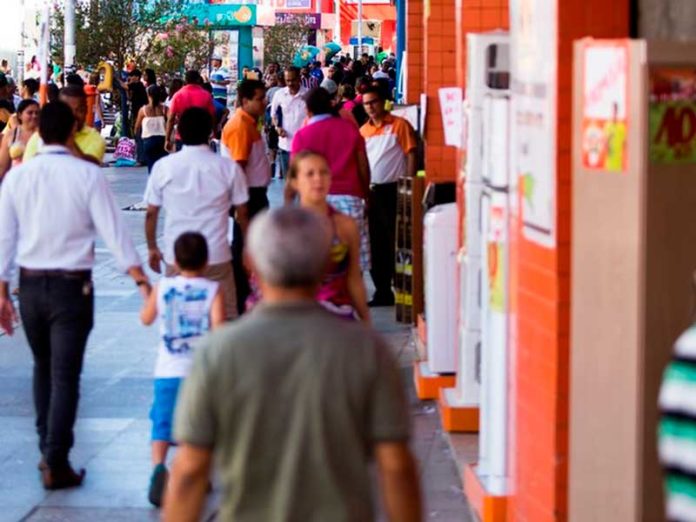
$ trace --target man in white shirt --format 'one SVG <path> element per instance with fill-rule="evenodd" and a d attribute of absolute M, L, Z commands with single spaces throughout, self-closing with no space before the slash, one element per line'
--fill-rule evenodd
<path fill-rule="evenodd" d="M 44 106 L 40 119 L 39 133 L 45 145 L 37 157 L 10 171 L 5 177 L 0 197 L 0 328 L 12 335 L 16 313 L 8 294 L 8 284 L 14 259 L 20 267 L 20 315 L 34 359 L 33 388 L 40 448 L 43 457 L 39 465 L 46 490 L 80 486 L 86 471 L 75 472 L 69 462 L 69 453 L 73 443 L 73 428 L 77 411 L 81 369 L 88 336 L 93 324 L 93 292 L 91 272 L 94 262 L 94 243 L 98 233 L 113 253 L 121 269 L 132 277 L 145 296 L 149 291 L 149 285 L 106 178 L 97 166 L 73 156 L 70 151 L 74 134 L 75 119 L 69 106 L 59 101 Z"/>
<path fill-rule="evenodd" d="M 377 80 L 378 79 L 385 79 L 389 80 L 389 73 L 390 65 L 388 61 L 384 60 L 381 65 L 381 69 L 377 71 L 373 74 L 373 79 Z"/>
<path fill-rule="evenodd" d="M 228 238 L 229 216 L 234 208 L 234 218 L 240 225 L 243 234 L 246 230 L 247 218 L 248 185 L 243 171 L 235 162 L 212 152 L 208 146 L 208 140 L 212 130 L 213 121 L 209 113 L 204 109 L 194 107 L 185 110 L 181 117 L 178 129 L 184 146 L 181 151 L 160 160 L 156 163 L 148 182 L 144 198 L 148 206 L 146 216 L 145 229 L 149 253 L 149 266 L 159 274 L 161 261 L 165 260 L 167 276 L 176 274 L 173 246 L 180 233 L 196 231 L 204 235 L 208 243 L 209 264 L 204 273 L 207 278 L 220 283 L 224 293 L 226 318 L 231 320 L 237 316 L 236 293 Z M 165 208 L 164 239 L 165 243 L 164 254 L 159 250 L 156 239 L 157 222 L 161 206 Z"/>
<path fill-rule="evenodd" d="M 279 164 L 281 177 L 285 177 L 288 169 L 290 152 L 293 137 L 302 126 L 307 116 L 306 106 L 304 97 L 307 90 L 301 87 L 300 74 L 298 67 L 288 67 L 284 73 L 286 87 L 277 91 L 272 100 L 271 113 L 274 125 L 279 135 L 277 160 Z"/>

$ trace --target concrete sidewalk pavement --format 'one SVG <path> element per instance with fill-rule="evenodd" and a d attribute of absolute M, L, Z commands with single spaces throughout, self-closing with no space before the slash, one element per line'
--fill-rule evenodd
<path fill-rule="evenodd" d="M 71 456 L 75 466 L 87 468 L 87 477 L 82 488 L 47 493 L 41 486 L 36 466 L 39 459 L 31 393 L 31 357 L 22 329 L 12 337 L 0 336 L 0 426 L 0 521 L 146 521 L 158 519 L 158 511 L 149 506 L 146 494 L 151 469 L 149 451 L 150 422 L 148 416 L 152 398 L 152 378 L 157 342 L 156 329 L 140 326 L 138 316 L 141 300 L 135 286 L 116 269 L 113 259 L 102 244 L 97 244 L 97 264 L 94 271 L 96 312 L 95 323 L 86 354 L 75 448 Z M 461 482 L 446 440 L 441 431 L 435 404 L 416 401 L 410 377 L 410 365 L 416 355 L 410 329 L 394 322 L 393 308 L 375 310 L 375 327 L 388 338 L 404 371 L 404 383 L 410 394 L 414 433 L 413 447 L 419 461 L 426 506 L 426 520 L 456 522 L 472 520 L 461 486 Z M 122 209 L 141 200 L 146 180 L 145 169 L 105 169 Z M 143 228 L 144 212 L 123 212 L 143 260 L 146 252 Z M 217 497 L 215 493 L 209 498 L 206 520 L 214 520 Z M 278 205 L 282 194 L 280 182 L 273 182 L 270 199 Z"/>

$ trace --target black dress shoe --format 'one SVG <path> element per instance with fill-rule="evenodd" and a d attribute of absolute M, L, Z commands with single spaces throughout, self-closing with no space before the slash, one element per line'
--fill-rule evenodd
<path fill-rule="evenodd" d="M 55 490 L 76 487 L 80 486 L 82 483 L 86 474 L 86 470 L 80 469 L 77 473 L 69 464 L 64 467 L 54 468 L 47 467 L 42 470 L 42 480 L 44 488 L 48 490 Z"/>

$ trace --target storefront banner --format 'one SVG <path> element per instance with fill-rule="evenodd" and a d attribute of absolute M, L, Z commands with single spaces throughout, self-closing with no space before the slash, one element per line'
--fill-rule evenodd
<path fill-rule="evenodd" d="M 260 6 L 264 6 L 273 8 L 277 10 L 290 9 L 312 9 L 312 0 L 258 0 L 256 1 L 250 1 L 249 4 L 254 4 Z M 209 4 L 227 4 L 238 3 L 239 0 L 210 0 Z"/>
<path fill-rule="evenodd" d="M 650 134 L 649 155 L 651 162 L 665 164 L 679 164 L 696 163 L 696 72 L 691 68 L 657 68 L 650 71 L 649 130 Z"/>
<path fill-rule="evenodd" d="M 463 92 L 460 87 L 448 87 L 438 89 L 441 114 L 443 122 L 445 144 L 449 146 L 461 147 L 462 143 L 462 125 L 463 121 L 462 110 Z"/>
<path fill-rule="evenodd" d="M 276 24 L 301 23 L 313 30 L 321 29 L 321 23 L 322 15 L 318 13 L 301 13 L 279 12 L 275 12 L 275 18 Z"/>
<path fill-rule="evenodd" d="M 363 5 L 392 5 L 392 0 L 363 0 Z M 346 0 L 345 3 L 348 4 L 352 5 L 356 5 L 358 4 L 358 0 Z"/>
<path fill-rule="evenodd" d="M 614 172 L 625 172 L 627 167 L 627 134 L 628 64 L 628 42 L 604 42 L 589 43 L 584 49 L 583 58 L 582 148 L 582 162 L 585 169 Z"/>
<path fill-rule="evenodd" d="M 513 153 L 511 159 L 511 167 L 521 189 L 521 215 L 524 237 L 528 240 L 549 248 L 554 248 L 556 244 L 556 159 L 557 47 L 557 0 L 514 0 L 510 2 L 511 20 L 512 110 Z"/>
<path fill-rule="evenodd" d="M 206 22 L 210 23 L 210 29 L 222 30 L 242 26 L 252 26 L 256 25 L 256 12 L 257 6 L 252 4 L 247 5 L 231 4 L 190 4 L 183 12 L 183 16 L 196 21 L 198 25 L 208 25 Z"/>

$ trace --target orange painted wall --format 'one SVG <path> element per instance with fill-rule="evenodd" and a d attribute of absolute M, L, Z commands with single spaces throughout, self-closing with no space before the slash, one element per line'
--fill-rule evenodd
<path fill-rule="evenodd" d="M 629 0 L 615 0 L 608 9 L 606 0 L 558 0 L 558 61 L 557 206 L 557 246 L 553 249 L 543 248 L 527 241 L 521 234 L 518 220 L 513 216 L 511 266 L 512 324 L 511 333 L 513 400 L 511 404 L 513 482 L 508 519 L 517 522 L 563 521 L 567 519 L 569 348 L 571 253 L 571 191 L 572 41 L 585 36 L 608 38 L 627 36 L 629 31 Z"/>

